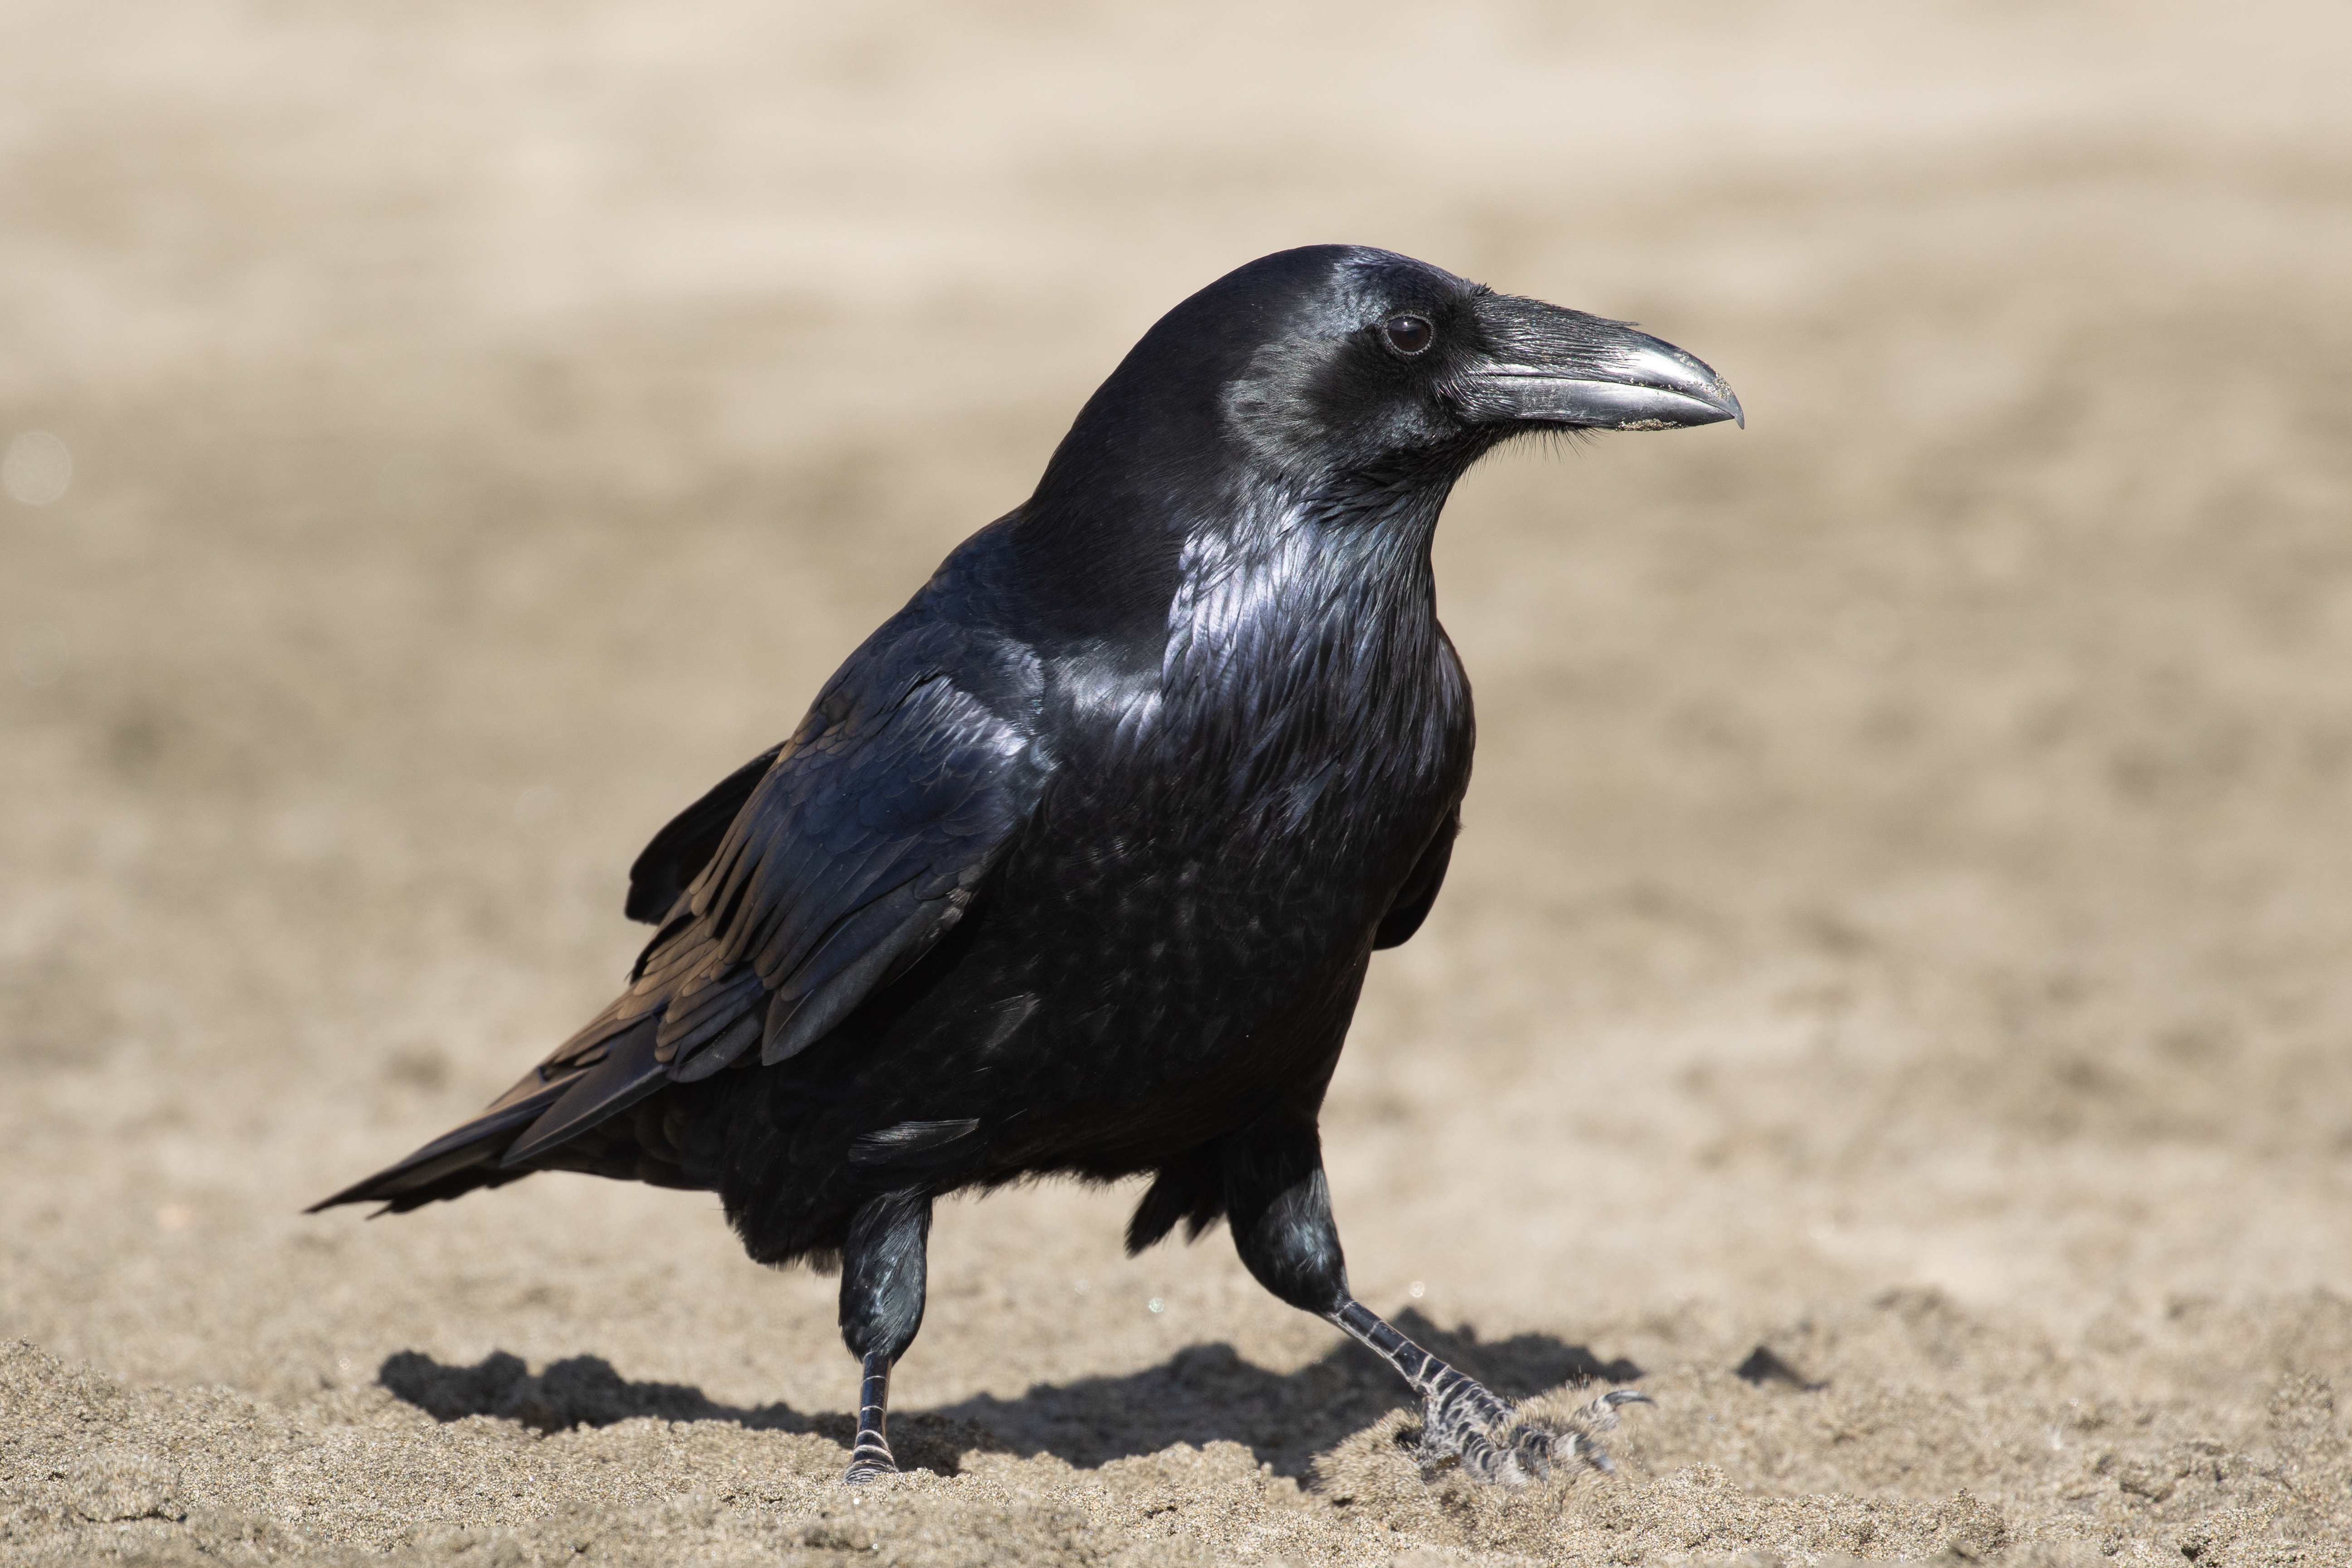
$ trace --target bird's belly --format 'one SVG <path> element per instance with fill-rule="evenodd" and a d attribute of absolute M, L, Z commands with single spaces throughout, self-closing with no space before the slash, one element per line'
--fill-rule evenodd
<path fill-rule="evenodd" d="M 1105 1175 L 1142 1168 L 1250 1121 L 1275 1100 L 1303 1090 L 1318 1095 L 1345 1035 L 1369 955 L 1370 932 L 1402 871 L 1386 858 L 1321 856 L 1280 839 L 1185 848 L 1075 834 L 1052 844 L 1016 849 L 928 973 L 909 976 L 916 997 L 873 1044 L 873 1060 L 895 1062 L 921 1090 L 908 1120 L 978 1118 L 992 1127 L 991 1161 L 1015 1169 L 1076 1168 Z"/>
<path fill-rule="evenodd" d="M 1087 791 L 1050 795 L 979 888 L 967 914 L 926 956 L 806 1052 L 713 1091 L 696 1117 L 727 1171 L 720 1188 L 756 1256 L 775 1258 L 833 1245 L 861 1194 L 903 1183 L 940 1192 L 1061 1170 L 1105 1179 L 1154 1169 L 1286 1103 L 1313 1111 L 1343 1044 L 1381 914 L 1460 795 L 1468 763 L 1466 732 L 1423 774 L 1364 782 L 1328 769 L 1322 790 L 1270 793 L 1250 812 L 1203 809 L 1200 771 L 1105 778 Z M 859 1140 L 907 1122 L 970 1127 L 907 1159 L 878 1160 Z"/>
<path fill-rule="evenodd" d="M 1052 901 L 1019 900 L 1003 881 L 918 967 L 820 1044 L 778 1066 L 693 1085 L 694 1114 L 724 1174 L 716 1182 L 754 1256 L 772 1261 L 839 1245 L 850 1214 L 869 1192 L 905 1183 L 938 1192 L 1058 1171 L 1107 1179 L 1145 1171 L 1236 1129 L 1301 1089 L 1318 1096 L 1345 1034 L 1369 953 L 1369 935 L 1292 905 L 1297 921 L 1259 919 L 1268 906 L 1227 897 L 1211 877 L 1181 865 L 1109 868 Z M 860 1137 L 908 1122 L 976 1124 L 905 1167 L 878 1165 L 856 1152 Z"/>

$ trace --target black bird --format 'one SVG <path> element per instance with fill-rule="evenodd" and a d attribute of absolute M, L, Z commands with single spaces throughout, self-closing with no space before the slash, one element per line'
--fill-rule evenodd
<path fill-rule="evenodd" d="M 1028 500 L 973 535 L 839 668 L 790 739 L 736 771 L 661 831 L 632 867 L 626 914 L 658 926 L 618 1000 L 472 1121 L 316 1206 L 378 1200 L 395 1212 L 555 1169 L 716 1192 L 753 1259 L 840 1262 L 842 1334 L 865 1368 L 853 1483 L 897 1469 L 884 1433 L 888 1373 L 920 1326 L 930 1210 L 938 1195 L 1042 1173 L 1152 1178 L 1126 1231 L 1130 1252 L 1224 1219 L 1250 1271 L 1282 1300 L 1325 1318 L 1390 1361 L 1425 1400 L 1424 1456 L 1510 1482 L 1569 1458 L 1606 1465 L 1591 1436 L 1633 1392 L 1607 1394 L 1561 1428 L 1517 1425 L 1504 1402 L 1413 1344 L 1350 1297 L 1320 1158 L 1318 1117 L 1372 953 L 1412 937 L 1444 880 L 1473 756 L 1471 692 L 1434 610 L 1432 534 L 1453 484 L 1481 454 L 1527 431 L 1661 428 L 1742 418 L 1737 398 L 1706 364 L 1624 324 L 1493 291 L 1405 257 L 1360 247 L 1313 247 L 1255 260 L 1186 300 L 1154 325 L 1086 405 Z"/>

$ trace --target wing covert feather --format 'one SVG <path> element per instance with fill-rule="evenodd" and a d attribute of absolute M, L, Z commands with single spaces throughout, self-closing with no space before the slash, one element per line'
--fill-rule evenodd
<path fill-rule="evenodd" d="M 1048 769 L 1020 720 L 1034 668 L 1024 653 L 986 658 L 962 628 L 933 620 L 879 636 L 835 679 L 751 790 L 646 959 L 632 993 L 666 1010 L 656 1050 L 673 1078 L 702 1077 L 724 1065 L 697 1057 L 718 1042 L 730 1059 L 745 1050 L 749 1036 L 730 1025 L 750 1007 L 768 1001 L 761 1058 L 772 1063 L 812 1043 L 953 926 L 1000 850 L 1034 808 Z"/>
<path fill-rule="evenodd" d="M 1375 951 L 1400 946 L 1416 933 L 1433 907 L 1444 880 L 1454 843 L 1460 831 L 1460 812 L 1457 805 L 1423 850 L 1376 929 L 1373 944 Z"/>

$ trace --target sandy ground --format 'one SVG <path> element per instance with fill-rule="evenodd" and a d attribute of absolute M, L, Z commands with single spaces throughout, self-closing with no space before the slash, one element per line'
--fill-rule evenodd
<path fill-rule="evenodd" d="M 0 18 L 0 1559 L 71 1561 L 1364 1563 L 1901 1560 L 2352 1563 L 2352 21 L 2338 5 L 1058 6 L 419 4 L 375 8 L 13 0 Z M 1622 1472 L 1506 1495 L 1415 1472 L 1398 1387 L 1247 1281 L 1222 1237 L 1121 1258 L 1126 1192 L 1036 1188 L 942 1209 L 928 1329 L 900 1370 L 895 1430 L 919 1473 L 856 1497 L 837 1485 L 854 1385 L 824 1279 L 750 1266 L 708 1198 L 552 1176 L 395 1222 L 296 1211 L 465 1116 L 608 996 L 641 933 L 618 917 L 625 864 L 670 811 L 790 727 L 818 679 L 964 533 L 1017 500 L 1091 384 L 1167 304 L 1251 255 L 1334 237 L 1391 245 L 1506 288 L 1643 321 L 1728 374 L 1751 426 L 1502 455 L 1465 483 L 1442 535 L 1442 605 L 1479 689 L 1483 750 L 1453 881 L 1424 933 L 1380 963 L 1325 1120 L 1336 1197 L 1359 1292 L 1515 1395 L 1572 1403 L 1593 1375 L 1651 1392 L 1615 1437 Z M 1760 1344 L 1787 1374 L 1736 1375 Z"/>

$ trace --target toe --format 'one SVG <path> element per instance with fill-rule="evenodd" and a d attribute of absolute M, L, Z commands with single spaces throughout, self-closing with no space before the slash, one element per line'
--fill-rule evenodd
<path fill-rule="evenodd" d="M 1514 1488 L 1524 1486 L 1539 1471 L 1531 1472 L 1525 1463 L 1518 1442 L 1513 1441 L 1498 1444 L 1483 1434 L 1472 1432 L 1463 1439 L 1458 1457 L 1463 1471 L 1481 1482 Z"/>
<path fill-rule="evenodd" d="M 901 1473 L 892 1457 L 886 1452 L 878 1455 L 862 1451 L 854 1458 L 844 1477 L 845 1483 L 854 1486 L 866 1485 L 879 1478 Z"/>

